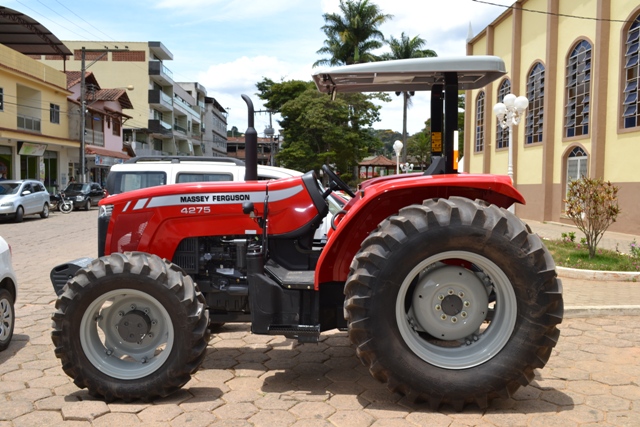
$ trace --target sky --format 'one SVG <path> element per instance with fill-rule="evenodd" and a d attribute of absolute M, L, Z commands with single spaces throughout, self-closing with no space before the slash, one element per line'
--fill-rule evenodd
<path fill-rule="evenodd" d="M 113 43 L 159 41 L 173 54 L 173 60 L 164 63 L 172 71 L 175 81 L 198 82 L 206 87 L 208 96 L 214 97 L 228 112 L 228 129 L 235 125 L 242 133 L 247 127 L 247 110 L 241 94 L 250 95 L 256 110 L 263 109 L 255 84 L 266 77 L 278 82 L 294 79 L 310 81 L 314 62 L 324 57 L 316 53 L 323 45 L 325 35 L 320 28 L 324 25 L 323 14 L 339 12 L 339 0 L 51 0 L 4 0 L 3 5 L 28 15 L 45 26 L 61 40 L 105 41 Z M 474 36 L 505 11 L 516 0 L 369 0 L 379 6 L 383 13 L 394 17 L 379 28 L 386 37 L 400 38 L 402 31 L 409 37 L 419 36 L 427 41 L 426 48 L 435 50 L 440 57 L 463 56 L 466 52 L 466 40 L 470 32 Z M 408 113 L 407 131 L 409 135 L 420 131 L 429 117 L 429 92 L 417 92 Z M 392 102 L 382 104 L 381 121 L 374 124 L 374 128 L 402 131 L 402 98 L 391 94 Z M 268 114 L 256 114 L 255 127 L 260 136 L 269 122 Z M 273 115 L 273 126 L 278 134 L 278 115 Z"/>

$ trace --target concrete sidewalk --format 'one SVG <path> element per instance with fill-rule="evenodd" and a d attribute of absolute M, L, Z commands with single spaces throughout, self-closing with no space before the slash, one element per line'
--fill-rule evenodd
<path fill-rule="evenodd" d="M 635 273 L 603 272 L 556 267 L 558 274 L 562 281 L 565 310 L 565 318 L 578 317 L 587 317 L 609 315 L 640 315 L 640 272 Z M 575 232 L 577 242 L 585 235 L 574 226 L 552 222 L 541 222 L 524 219 L 534 232 L 544 239 L 561 239 L 562 233 Z M 629 253 L 632 242 L 640 242 L 640 236 L 607 231 L 597 247 Z"/>

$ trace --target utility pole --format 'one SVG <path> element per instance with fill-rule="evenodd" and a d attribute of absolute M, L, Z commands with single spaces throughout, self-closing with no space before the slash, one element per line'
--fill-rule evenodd
<path fill-rule="evenodd" d="M 269 113 L 269 126 L 265 129 L 264 134 L 269 137 L 270 143 L 270 165 L 275 167 L 275 161 L 274 138 L 274 130 L 272 126 L 272 110 L 266 109 L 268 110 L 258 110 L 254 113 Z"/>

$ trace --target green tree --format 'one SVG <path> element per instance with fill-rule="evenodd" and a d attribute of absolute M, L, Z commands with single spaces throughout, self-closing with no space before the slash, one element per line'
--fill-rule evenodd
<path fill-rule="evenodd" d="M 415 134 L 408 138 L 407 145 L 408 145 L 407 150 L 408 156 L 412 158 L 414 162 L 414 169 L 422 168 L 424 170 L 431 164 L 431 124 L 430 119 L 426 121 L 426 126 L 424 130 Z"/>
<path fill-rule="evenodd" d="M 590 259 L 595 256 L 597 246 L 607 228 L 616 220 L 620 211 L 617 199 L 618 187 L 608 182 L 604 182 L 602 178 L 592 179 L 583 176 L 581 179 L 570 181 L 565 208 L 566 214 L 585 235 Z"/>
<path fill-rule="evenodd" d="M 392 18 L 392 15 L 383 14 L 378 6 L 368 0 L 340 0 L 340 13 L 323 14 L 325 24 L 321 28 L 327 37 L 322 48 L 316 52 L 320 55 L 328 55 L 328 57 L 316 61 L 312 66 L 325 65 L 333 66 L 376 61 L 377 57 L 371 52 L 383 46 L 384 35 L 379 29 L 380 25 Z"/>
<path fill-rule="evenodd" d="M 303 171 L 320 169 L 323 164 L 333 165 L 338 173 L 350 174 L 361 159 L 381 146 L 380 141 L 370 129 L 371 125 L 379 120 L 380 107 L 372 103 L 373 95 L 366 95 L 359 93 L 339 94 L 335 100 L 317 91 L 313 82 L 289 81 L 277 83 L 264 78 L 258 85 L 260 91 L 259 96 L 269 107 L 280 114 L 283 119 L 279 121 L 285 141 L 278 157 L 279 162 L 284 166 Z M 299 92 L 301 87 L 306 87 L 305 91 Z"/>
<path fill-rule="evenodd" d="M 402 31 L 400 39 L 397 39 L 392 36 L 386 41 L 392 52 L 386 53 L 381 56 L 381 60 L 390 60 L 405 59 L 427 57 L 437 57 L 436 52 L 430 49 L 422 49 L 427 42 L 418 36 L 411 38 L 407 36 Z M 407 163 L 407 133 L 406 129 L 407 115 L 407 110 L 411 103 L 410 98 L 415 93 L 404 91 L 395 93 L 398 95 L 402 94 L 403 98 L 403 130 L 402 134 L 403 150 L 402 161 Z"/>

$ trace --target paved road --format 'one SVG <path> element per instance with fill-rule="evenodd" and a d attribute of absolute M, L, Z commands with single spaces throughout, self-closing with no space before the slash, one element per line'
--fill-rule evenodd
<path fill-rule="evenodd" d="M 77 257 L 96 255 L 95 225 L 97 214 L 95 210 L 64 215 L 54 212 L 49 219 L 27 219 L 21 224 L 0 223 L 0 234 L 11 242 L 21 290 L 17 304 L 17 321 L 14 340 L 8 350 L 0 354 L 0 427 L 46 425 L 84 426 L 145 425 L 170 426 L 284 426 L 307 427 L 334 426 L 356 427 L 421 426 L 640 426 L 640 316 L 607 316 L 567 319 L 561 326 L 561 339 L 546 368 L 538 372 L 532 385 L 521 389 L 510 399 L 495 401 L 488 411 L 480 411 L 472 407 L 459 414 L 446 407 L 436 412 L 409 403 L 400 396 L 392 394 L 374 380 L 357 360 L 345 333 L 328 333 L 320 344 L 298 346 L 294 341 L 282 338 L 251 335 L 246 324 L 229 325 L 211 341 L 203 367 L 182 390 L 167 398 L 147 404 L 106 403 L 93 399 L 83 390 L 79 390 L 64 373 L 54 355 L 50 337 L 51 315 L 55 298 L 48 276 L 50 267 Z"/>

